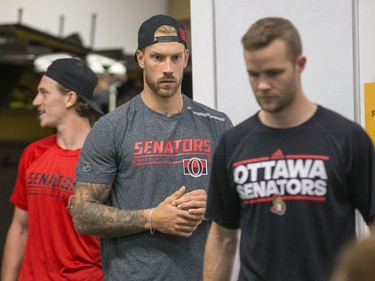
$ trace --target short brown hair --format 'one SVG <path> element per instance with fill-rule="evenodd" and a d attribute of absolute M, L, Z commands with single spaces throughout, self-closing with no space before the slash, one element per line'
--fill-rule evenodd
<path fill-rule="evenodd" d="M 263 18 L 255 22 L 248 30 L 242 38 L 242 44 L 245 50 L 249 51 L 253 51 L 267 46 L 276 39 L 280 39 L 286 43 L 287 51 L 287 56 L 292 62 L 296 62 L 298 57 L 302 54 L 302 44 L 300 36 L 298 30 L 294 26 L 289 20 L 283 18 L 273 17 L 269 17 L 267 18 Z"/>
<path fill-rule="evenodd" d="M 79 116 L 89 119 L 91 126 L 96 122 L 99 117 L 99 114 L 95 111 L 77 94 L 77 101 L 75 104 L 75 109 Z M 69 89 L 57 82 L 57 87 L 61 94 L 65 95 L 74 90 Z"/>

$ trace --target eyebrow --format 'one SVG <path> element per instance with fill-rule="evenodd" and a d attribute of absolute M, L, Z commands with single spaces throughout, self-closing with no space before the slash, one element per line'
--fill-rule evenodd
<path fill-rule="evenodd" d="M 158 51 L 154 50 L 156 51 L 150 51 L 150 55 L 154 55 L 167 56 L 182 55 L 184 52 L 184 51 L 168 52 L 162 52 Z"/>
<path fill-rule="evenodd" d="M 262 73 L 277 72 L 281 72 L 285 70 L 285 68 L 283 67 L 276 67 L 272 68 L 266 69 L 262 71 L 260 71 L 248 69 L 247 70 L 248 73 Z"/>
<path fill-rule="evenodd" d="M 42 91 L 49 92 L 47 88 L 43 87 L 38 87 L 37 90 L 37 92 Z"/>

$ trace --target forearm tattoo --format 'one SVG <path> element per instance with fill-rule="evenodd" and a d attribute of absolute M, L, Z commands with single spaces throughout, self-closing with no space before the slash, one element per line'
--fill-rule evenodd
<path fill-rule="evenodd" d="M 77 182 L 77 186 L 74 197 L 71 201 L 70 209 L 72 213 L 74 226 L 78 232 L 91 235 L 95 235 L 103 237 L 119 237 L 141 232 L 146 230 L 145 225 L 147 221 L 143 214 L 143 210 L 123 210 L 105 205 L 105 203 L 111 191 L 111 184 L 101 184 L 81 182 Z"/>

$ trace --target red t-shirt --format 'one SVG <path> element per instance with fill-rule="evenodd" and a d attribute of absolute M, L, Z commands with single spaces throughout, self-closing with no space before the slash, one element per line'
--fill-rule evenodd
<path fill-rule="evenodd" d="M 56 134 L 30 144 L 23 153 L 20 160 L 18 174 L 14 190 L 10 201 L 19 208 L 28 212 L 28 235 L 23 264 L 20 275 L 19 280 L 35 280 L 40 281 L 49 280 L 89 281 L 103 280 L 102 276 L 98 237 L 83 235 L 77 233 L 74 228 L 71 216 L 67 209 L 69 198 L 74 193 L 75 185 L 75 167 L 78 160 L 80 149 L 74 150 L 63 149 L 56 144 Z"/>

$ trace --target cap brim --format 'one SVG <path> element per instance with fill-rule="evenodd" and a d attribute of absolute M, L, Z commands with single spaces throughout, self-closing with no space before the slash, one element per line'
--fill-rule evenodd
<path fill-rule="evenodd" d="M 104 115 L 105 114 L 98 106 L 95 101 L 91 100 L 88 99 L 80 95 L 79 95 L 81 99 L 85 101 L 84 102 L 88 104 L 94 111 L 101 115 Z"/>

